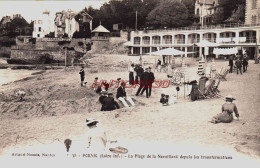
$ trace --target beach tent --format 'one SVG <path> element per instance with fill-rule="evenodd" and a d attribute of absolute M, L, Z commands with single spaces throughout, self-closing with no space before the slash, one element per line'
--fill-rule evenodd
<path fill-rule="evenodd" d="M 238 48 L 236 47 L 233 47 L 229 48 L 214 48 L 213 53 L 217 55 L 229 55 L 238 53 Z"/>
<path fill-rule="evenodd" d="M 187 53 L 187 54 L 190 53 L 195 53 L 193 52 L 186 52 L 182 51 L 172 48 L 165 48 L 167 49 L 163 49 L 158 51 L 147 53 L 145 54 L 154 55 L 155 55 L 155 67 L 156 65 L 156 59 L 157 61 L 156 57 L 157 55 L 161 56 L 165 55 L 169 56 L 168 58 L 170 65 L 172 62 L 173 56 L 178 55 L 183 55 Z"/>
<path fill-rule="evenodd" d="M 173 48 L 167 48 L 165 49 L 164 49 L 157 51 L 149 53 L 147 54 L 156 55 L 182 55 L 186 53 L 183 51 L 177 50 Z"/>

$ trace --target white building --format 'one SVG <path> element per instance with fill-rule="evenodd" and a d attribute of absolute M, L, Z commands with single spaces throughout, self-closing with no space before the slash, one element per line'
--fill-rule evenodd
<path fill-rule="evenodd" d="M 57 12 L 56 15 L 54 22 L 55 22 L 55 37 L 61 37 L 66 34 L 67 34 L 69 38 L 73 38 L 72 37 L 74 33 L 74 32 L 79 31 L 79 24 L 75 19 L 76 13 L 70 10 L 67 11 Z"/>
<path fill-rule="evenodd" d="M 199 16 L 200 20 L 200 22 L 202 25 L 208 22 L 212 22 L 209 20 L 208 20 L 210 15 L 214 14 L 216 10 L 218 4 L 218 0 L 196 0 L 195 7 L 195 15 Z"/>
<path fill-rule="evenodd" d="M 33 36 L 35 38 L 41 38 L 45 37 L 45 35 L 49 34 L 49 33 L 54 31 L 54 24 L 50 16 L 50 12 L 46 10 L 46 11 L 43 12 L 42 17 L 34 21 L 34 25 Z"/>
<path fill-rule="evenodd" d="M 248 24 L 254 24 L 252 25 L 260 24 L 260 0 L 246 0 L 246 6 L 245 19 L 245 23 Z"/>

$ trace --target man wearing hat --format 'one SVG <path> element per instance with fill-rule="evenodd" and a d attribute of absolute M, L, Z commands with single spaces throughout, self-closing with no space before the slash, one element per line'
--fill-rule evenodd
<path fill-rule="evenodd" d="M 155 73 L 151 72 L 151 67 L 149 67 L 148 70 L 148 83 L 147 81 L 148 89 L 148 95 L 150 98 L 152 89 L 152 84 L 153 84 L 155 79 L 154 74 Z"/>
<path fill-rule="evenodd" d="M 239 71 L 242 76 L 242 69 L 241 71 L 242 66 L 242 62 L 241 62 L 240 58 L 237 58 L 235 62 L 235 63 L 237 70 L 237 76 L 239 73 Z"/>
<path fill-rule="evenodd" d="M 222 113 L 218 114 L 219 115 L 214 116 L 210 122 L 215 123 L 215 124 L 218 123 L 229 123 L 233 121 L 233 112 L 234 112 L 236 117 L 238 118 L 236 119 L 239 119 L 239 115 L 236 105 L 233 103 L 232 103 L 234 99 L 232 95 L 228 94 L 230 95 L 227 95 L 224 99 L 225 102 L 226 100 L 226 103 L 222 105 Z"/>
<path fill-rule="evenodd" d="M 84 65 L 82 65 L 79 73 L 80 75 L 81 82 L 81 86 L 85 86 L 84 85 L 85 74 Z"/>
<path fill-rule="evenodd" d="M 137 91 L 136 96 L 138 96 L 140 92 L 141 92 L 141 96 L 146 89 L 146 95 L 147 99 L 149 96 L 148 91 L 147 87 L 148 88 L 147 82 L 149 74 L 148 72 L 148 68 L 145 68 L 145 70 L 142 74 L 140 78 L 140 86 Z M 140 91 L 142 90 L 142 92 Z"/>
<path fill-rule="evenodd" d="M 125 85 L 126 85 L 123 81 L 120 86 L 117 90 L 117 93 L 116 98 L 122 102 L 125 107 L 129 107 L 129 106 L 126 101 L 126 99 L 129 103 L 130 101 L 131 106 L 134 106 L 135 105 L 132 99 L 130 98 L 132 97 L 126 96 Z"/>
<path fill-rule="evenodd" d="M 138 79 L 139 83 L 140 83 L 141 78 L 140 80 L 142 73 L 143 75 L 144 69 L 142 67 L 141 63 L 138 67 L 138 72 L 137 70 L 138 74 L 138 77 L 139 81 Z"/>
<path fill-rule="evenodd" d="M 101 107 L 101 111 L 105 111 L 105 98 L 107 98 L 107 91 L 103 91 L 105 90 L 101 91 L 101 96 L 99 98 L 99 102 L 100 102 L 102 106 Z"/>
<path fill-rule="evenodd" d="M 119 109 L 120 108 L 118 104 L 114 99 L 113 97 L 113 93 L 111 92 L 109 92 L 108 95 L 109 96 L 105 98 L 104 101 L 105 110 L 103 111 L 111 111 L 117 109 Z"/>
<path fill-rule="evenodd" d="M 90 118 L 86 119 L 86 124 L 88 128 L 87 136 L 88 142 L 87 148 L 92 149 L 96 152 L 96 151 L 100 151 L 100 152 L 105 150 L 107 142 L 107 138 L 106 133 L 104 130 L 104 129 L 97 127 L 97 124 L 99 121 L 93 118 Z"/>
<path fill-rule="evenodd" d="M 98 81 L 98 77 L 95 77 L 92 87 L 93 89 L 96 93 L 100 93 L 101 91 L 101 87 L 99 85 Z"/>

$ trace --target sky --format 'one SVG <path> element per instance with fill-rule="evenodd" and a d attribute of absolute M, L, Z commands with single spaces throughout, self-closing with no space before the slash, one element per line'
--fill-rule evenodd
<path fill-rule="evenodd" d="M 41 17 L 42 13 L 46 9 L 50 11 L 50 15 L 54 18 L 55 13 L 59 11 L 71 9 L 72 10 L 78 12 L 87 7 L 91 5 L 93 8 L 97 8 L 101 7 L 104 3 L 110 1 L 108 0 L 76 0 L 72 1 L 66 0 L 53 0 L 49 1 L 45 0 L 36 0 L 38 1 L 32 0 L 23 1 L 19 0 L 13 1 L 4 0 L 0 0 L 0 21 L 3 16 L 11 16 L 14 14 L 20 14 L 30 23 L 31 21 Z"/>

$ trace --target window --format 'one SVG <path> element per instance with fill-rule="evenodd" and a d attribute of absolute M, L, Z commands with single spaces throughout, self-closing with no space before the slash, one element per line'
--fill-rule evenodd
<path fill-rule="evenodd" d="M 72 27 L 70 23 L 70 32 L 72 29 L 71 27 Z"/>
<path fill-rule="evenodd" d="M 251 22 L 254 26 L 256 24 L 257 18 L 256 16 L 252 16 L 252 21 Z"/>
<path fill-rule="evenodd" d="M 199 9 L 198 7 L 196 14 L 199 15 Z"/>
<path fill-rule="evenodd" d="M 40 26 L 38 29 L 40 33 L 42 29 L 41 28 Z"/>
<path fill-rule="evenodd" d="M 40 34 L 37 34 L 37 37 L 40 37 Z"/>

